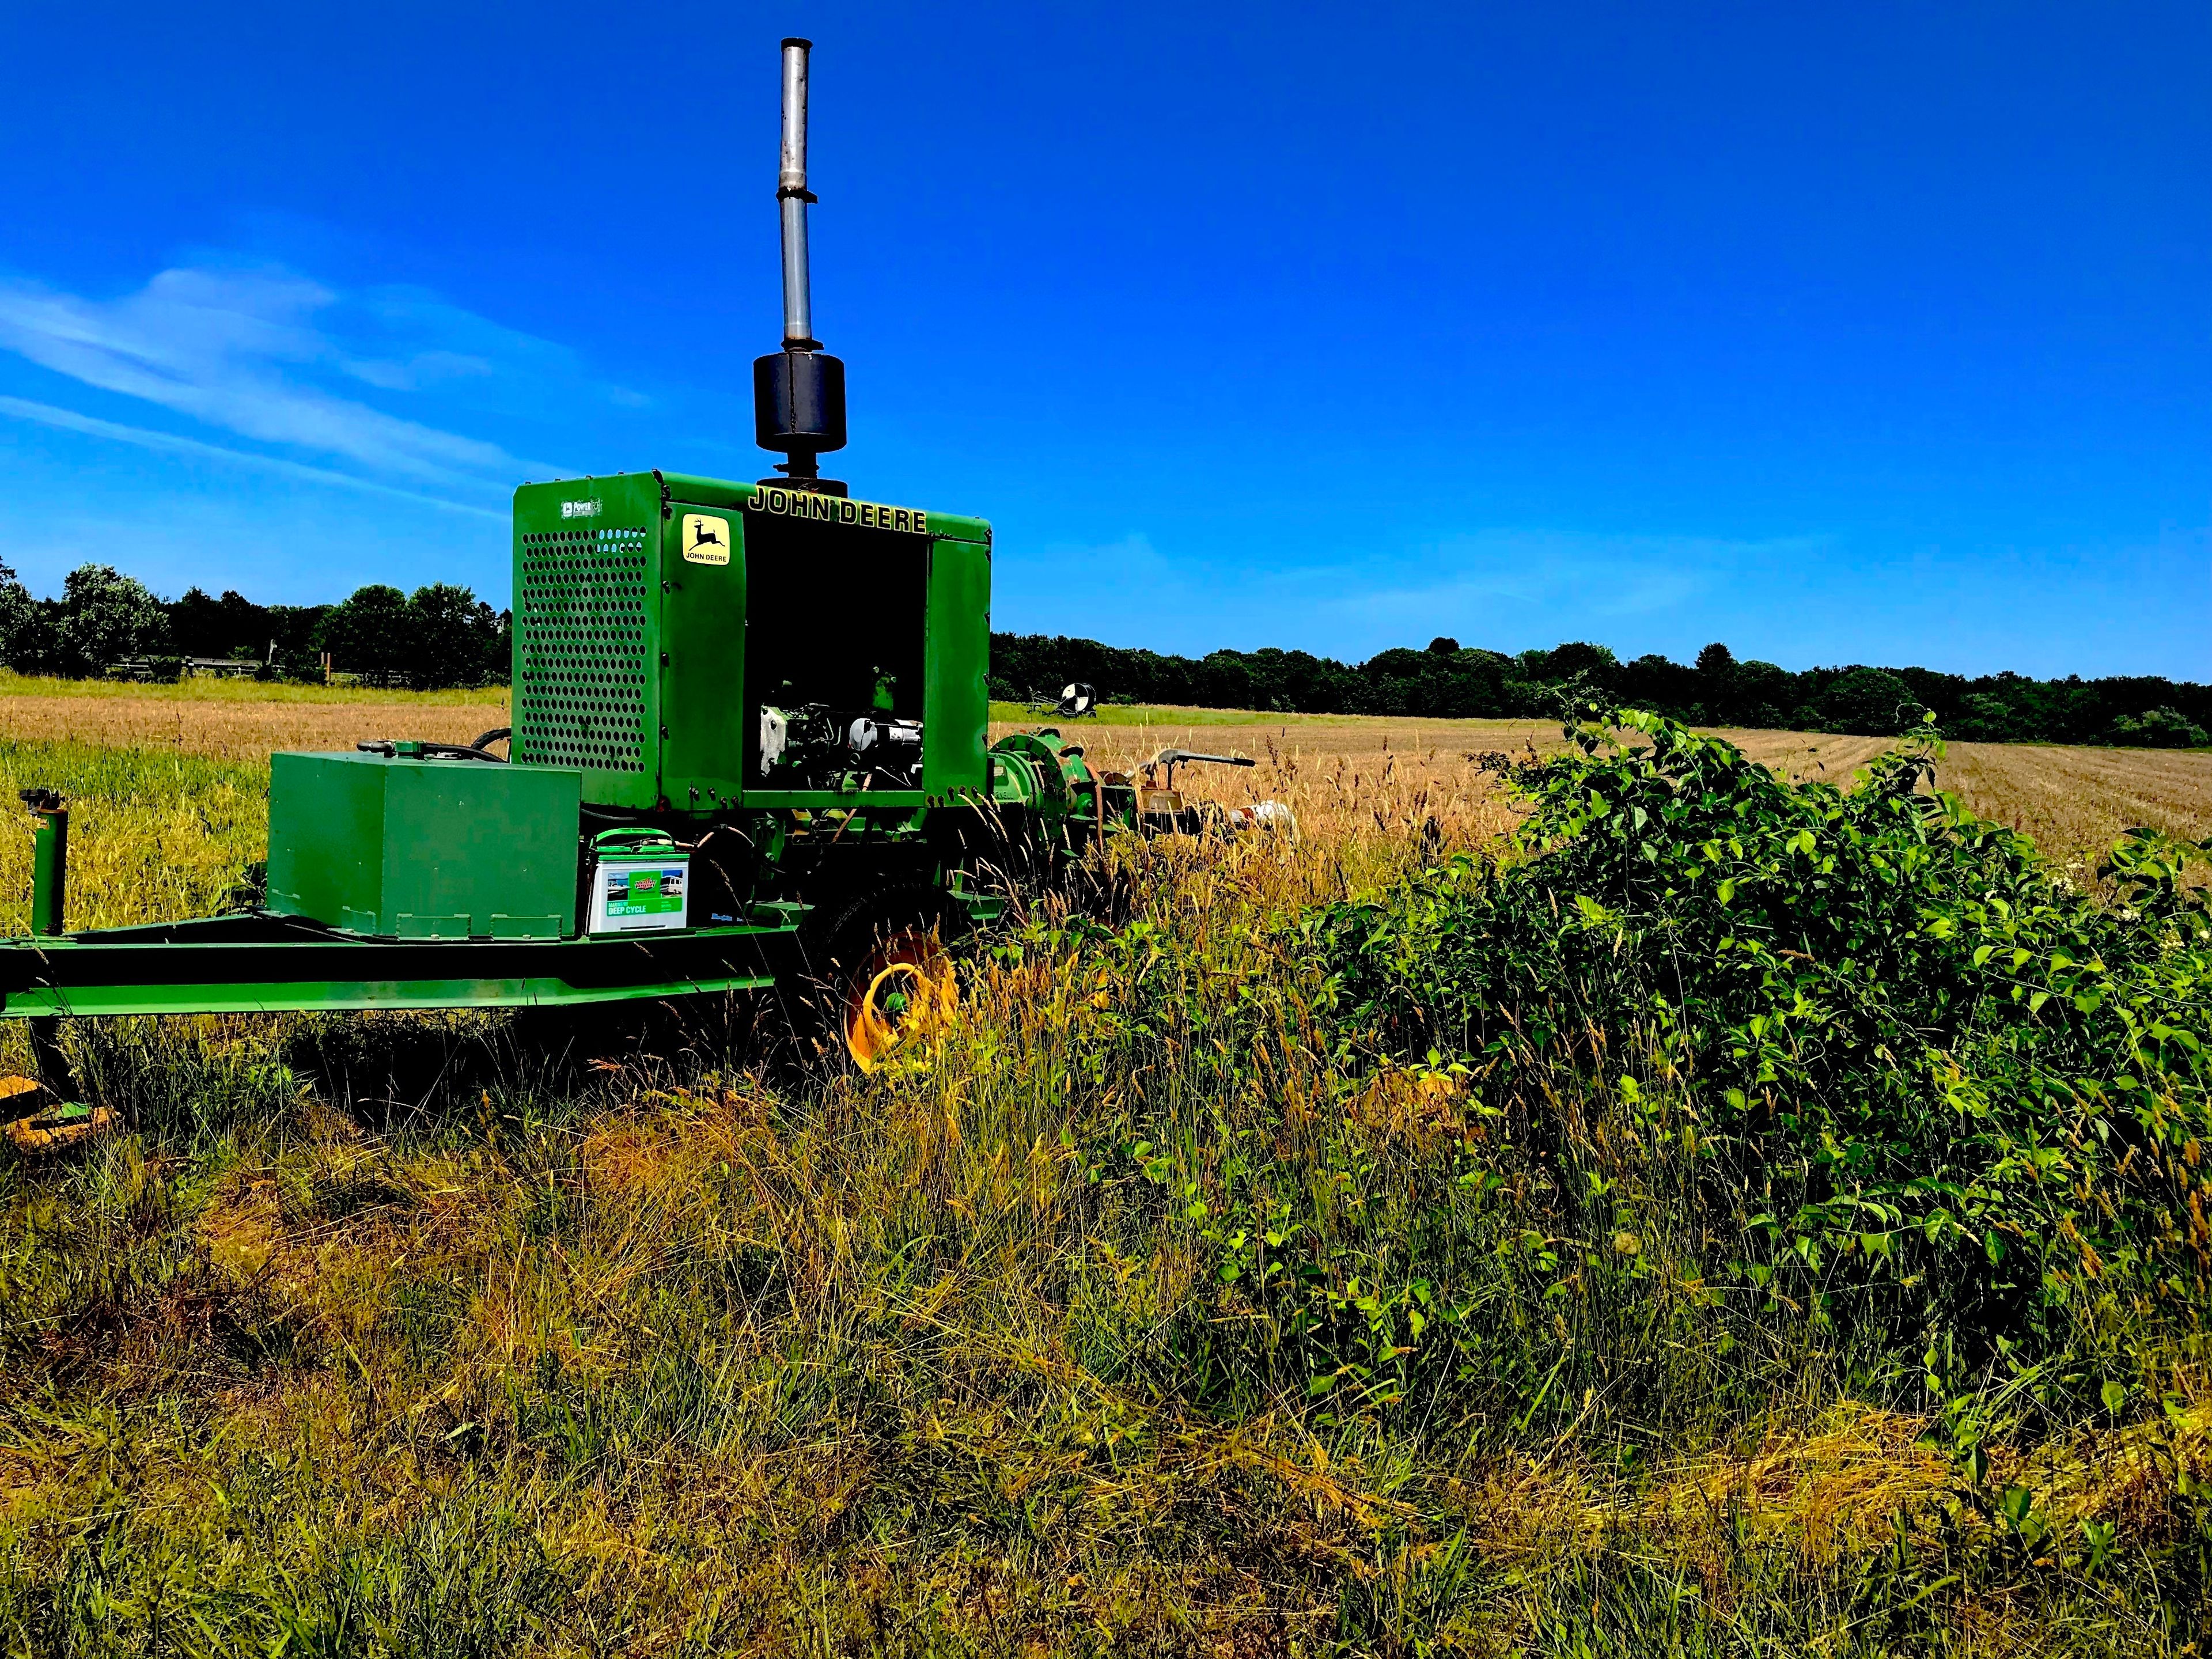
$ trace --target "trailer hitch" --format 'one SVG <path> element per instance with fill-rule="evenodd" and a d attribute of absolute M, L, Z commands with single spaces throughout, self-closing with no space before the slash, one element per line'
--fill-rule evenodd
<path fill-rule="evenodd" d="M 1158 787 L 1173 790 L 1175 769 L 1177 766 L 1192 763 L 1209 763 L 1249 769 L 1257 763 L 1252 757 L 1239 754 L 1227 756 L 1198 752 L 1177 748 L 1167 748 L 1161 750 L 1141 766 L 1146 788 Z M 1161 769 L 1164 770 L 1164 783 L 1156 774 Z"/>

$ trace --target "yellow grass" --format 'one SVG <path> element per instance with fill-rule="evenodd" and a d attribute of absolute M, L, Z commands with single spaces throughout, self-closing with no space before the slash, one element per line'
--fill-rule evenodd
<path fill-rule="evenodd" d="M 2022 829 L 2047 851 L 2070 857 L 2080 849 L 2103 849 L 2126 828 L 2145 824 L 2190 840 L 2212 836 L 2212 753 L 2074 748 L 2045 745 L 1956 744 L 1953 746 L 1944 781 L 1981 815 Z"/>
<path fill-rule="evenodd" d="M 1566 1651 L 1544 1620 L 1583 1564 L 1663 1565 L 1719 1610 L 1758 1582 L 1743 1564 L 1765 1551 L 1802 1579 L 1869 1571 L 1903 1525 L 1967 1555 L 2001 1540 L 1924 1418 L 1806 1389 L 1714 1443 L 1672 1444 L 1632 1479 L 1578 1431 L 1611 1408 L 1594 1390 L 1565 1433 L 1531 1450 L 1468 1433 L 1464 1457 L 1413 1470 L 1389 1441 L 1279 1405 L 1237 1421 L 1090 1360 L 1107 1315 L 1139 1330 L 1188 1292 L 1189 1250 L 1164 1236 L 1145 1255 L 1097 1222 L 1101 1190 L 1060 1129 L 1127 1079 L 1031 1075 L 1041 1030 L 1096 1017 L 1115 989 L 1037 964 L 981 962 L 947 1059 L 795 1098 L 726 1073 L 674 1080 L 648 1060 L 603 1070 L 586 1103 L 562 1116 L 520 1082 L 447 1100 L 422 1122 L 380 1133 L 307 1067 L 308 1020 L 169 1022 L 147 1063 L 283 1102 L 210 1133 L 204 1155 L 149 1134 L 99 1149 L 68 1191 L 51 1175 L 16 1188 L 0 1284 L 27 1300 L 40 1262 L 117 1279 L 112 1302 L 51 1288 L 57 1309 L 91 1305 L 110 1322 L 26 1317 L 24 1396 L 0 1395 L 0 1544 L 51 1576 L 70 1548 L 112 1528 L 133 1561 L 158 1537 L 207 1583 L 311 1559 L 303 1540 L 397 1538 L 489 1493 L 622 1617 L 608 1628 L 548 1625 L 544 1650 L 678 1652 L 689 1629 L 716 1631 L 720 1651 L 897 1651 L 858 1611 L 916 1563 L 944 1562 L 936 1616 L 989 1651 L 1329 1652 L 1339 1604 L 1401 1592 L 1461 1547 L 1491 1586 L 1447 1621 L 1431 1651 Z M 504 724 L 504 705 L 348 693 L 335 698 L 177 697 L 166 687 L 0 697 L 0 738 L 57 736 L 14 723 L 33 703 L 170 755 L 15 753 L 0 786 L 51 781 L 28 769 L 68 760 L 77 795 L 76 890 L 86 921 L 138 921 L 207 908 L 258 835 L 257 758 L 271 748 Z M 1400 866 L 1423 845 L 1479 846 L 1513 821 L 1475 754 L 1559 742 L 1538 722 L 1275 721 L 1231 728 L 1256 768 L 1192 771 L 1194 793 L 1291 802 L 1304 836 L 1146 853 L 1162 908 L 1201 918 L 1291 909 Z M 2212 1477 L 2212 1395 L 2197 1371 L 2175 1371 L 2171 1409 L 2118 1431 L 1993 1449 L 1990 1490 L 2021 1486 L 2073 1551 L 2085 1522 L 2156 1539 L 2176 1482 Z M 2208 757 L 1961 746 L 1945 781 L 2061 842 L 2152 812 L 2203 834 L 2212 798 Z M 486 1438 L 531 1400 L 585 1419 L 593 1401 L 640 1400 L 652 1363 L 711 1373 L 712 1433 L 675 1434 L 646 1414 L 593 1480 L 562 1480 L 549 1431 Z M 1738 739 L 1771 765 L 1842 779 L 1881 746 L 1870 740 L 1755 732 Z M 1164 744 L 1220 747 L 1224 728 L 1138 723 L 1076 727 L 1101 764 L 1125 770 Z M 1946 1620 L 1965 1652 L 2035 1650 L 2032 1617 L 1984 1626 L 1967 1597 Z M 1420 1137 L 1417 1101 L 1352 1106 L 1377 1132 Z M 27 888 L 27 836 L 0 836 L 0 890 Z M 1279 1080 L 1286 1120 L 1342 1106 L 1305 1096 L 1287 1054 Z M 957 1559 L 944 1534 L 1008 1514 L 971 1553 Z M 289 1347 L 306 1358 L 258 1358 L 240 1333 Z M 275 1520 L 252 1510 L 256 1480 L 282 1499 Z M 397 1018 L 348 1029 L 459 1029 Z"/>
<path fill-rule="evenodd" d="M 1126 771 L 1167 746 L 1252 756 L 1260 764 L 1249 770 L 1198 765 L 1178 773 L 1189 791 L 1226 801 L 1283 798 L 1320 827 L 1349 814 L 1401 822 L 1407 812 L 1435 813 L 1452 843 L 1509 821 L 1492 800 L 1495 785 L 1474 763 L 1485 750 L 1549 753 L 1562 746 L 1558 723 L 1530 720 L 1414 721 L 1376 718 L 1251 719 L 1231 726 L 1176 724 L 1168 710 L 1123 711 L 1162 718 L 1114 723 L 1067 722 L 1060 729 L 1104 765 Z M 1949 744 L 1937 773 L 1937 787 L 1958 793 L 1976 815 L 2027 832 L 2054 860 L 2094 864 L 2124 830 L 2140 823 L 2195 840 L 2212 836 L 2212 753 L 1959 743 Z M 1753 757 L 1794 778 L 1820 779 L 1848 787 L 1854 772 L 1890 746 L 1887 739 L 1793 732 L 1714 729 Z M 1020 722 L 999 722 L 993 736 L 1019 728 Z"/>
<path fill-rule="evenodd" d="M 408 737 L 460 743 L 509 721 L 505 689 L 421 693 L 198 678 L 169 685 L 33 678 L 0 672 L 0 736 L 18 739 L 68 741 L 108 746 L 169 750 L 227 759 L 260 760 L 276 750 L 350 749 L 359 740 Z"/>
<path fill-rule="evenodd" d="M 297 704 L 397 704 L 411 707 L 461 704 L 507 703 L 507 688 L 457 689 L 418 692 L 349 685 L 331 685 L 198 676 L 167 684 L 118 680 L 74 679 L 24 675 L 0 668 L 0 697 L 49 697 L 68 701 L 108 700 L 200 704 L 258 703 Z"/>

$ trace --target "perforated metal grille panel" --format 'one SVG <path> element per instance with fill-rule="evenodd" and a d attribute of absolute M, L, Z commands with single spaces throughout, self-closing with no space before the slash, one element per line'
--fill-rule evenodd
<path fill-rule="evenodd" d="M 600 527 L 522 535 L 516 615 L 520 678 L 514 690 L 515 757 L 538 763 L 636 774 L 645 769 L 648 674 L 647 630 L 648 556 L 647 528 Z"/>

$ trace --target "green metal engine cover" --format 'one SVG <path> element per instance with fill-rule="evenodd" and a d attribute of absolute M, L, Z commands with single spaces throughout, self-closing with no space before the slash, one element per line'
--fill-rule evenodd
<path fill-rule="evenodd" d="M 410 939 L 461 938 L 554 939 L 575 935 L 582 772 L 574 769 L 451 760 L 392 758 L 367 753 L 280 753 L 272 757 L 267 908 L 366 936 Z"/>
<path fill-rule="evenodd" d="M 650 810 L 659 800 L 660 705 L 662 501 L 658 481 L 650 473 L 520 487 L 514 497 L 513 757 L 517 762 L 578 769 L 591 775 L 584 796 L 594 803 Z"/>
<path fill-rule="evenodd" d="M 766 787 L 754 761 L 762 706 L 798 680 L 796 696 L 835 704 L 837 687 L 896 669 L 899 716 L 925 721 L 921 788 L 871 798 L 875 805 L 913 806 L 985 790 L 990 529 L 980 520 L 740 483 L 653 472 L 523 485 L 514 495 L 514 756 L 516 762 L 579 769 L 586 802 L 619 808 L 710 815 L 739 806 L 836 806 L 837 793 Z"/>

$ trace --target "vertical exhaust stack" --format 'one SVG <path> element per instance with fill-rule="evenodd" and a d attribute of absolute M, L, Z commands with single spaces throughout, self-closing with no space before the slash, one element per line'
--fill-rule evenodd
<path fill-rule="evenodd" d="M 844 368 L 842 360 L 822 350 L 812 333 L 807 234 L 807 207 L 817 199 L 807 187 L 806 145 L 808 62 L 811 42 L 790 37 L 782 41 L 782 125 L 778 198 L 781 222 L 784 303 L 784 337 L 781 350 L 757 358 L 754 364 L 757 441 L 761 447 L 786 455 L 775 470 L 787 476 L 762 482 L 842 496 L 845 484 L 818 477 L 818 454 L 842 448 L 847 441 Z"/>

